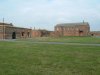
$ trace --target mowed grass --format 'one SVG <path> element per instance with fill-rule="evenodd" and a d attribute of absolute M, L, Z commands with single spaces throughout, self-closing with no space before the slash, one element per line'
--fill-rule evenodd
<path fill-rule="evenodd" d="M 60 44 L 56 45 L 58 44 L 36 44 L 28 41 L 24 42 L 20 42 L 14 41 L 16 42 L 0 42 L 0 75 L 100 75 L 100 46 L 88 46 L 74 45 Z"/>
<path fill-rule="evenodd" d="M 100 44 L 100 37 L 39 37 L 37 38 L 37 37 L 32 39 L 28 39 L 28 41 L 35 42 L 38 42 L 36 41 L 41 42 L 59 42 L 72 43 L 83 43 L 96 44 Z M 26 39 L 22 39 L 19 41 L 27 41 Z"/>

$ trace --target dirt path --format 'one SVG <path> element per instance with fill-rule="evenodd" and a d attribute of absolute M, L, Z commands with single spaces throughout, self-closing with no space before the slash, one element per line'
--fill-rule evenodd
<path fill-rule="evenodd" d="M 81 45 L 94 46 L 100 46 L 100 44 L 91 44 L 87 43 L 89 44 L 83 43 L 70 43 L 58 42 L 31 42 L 33 43 L 37 43 L 50 44 L 60 44 L 73 45 Z"/>

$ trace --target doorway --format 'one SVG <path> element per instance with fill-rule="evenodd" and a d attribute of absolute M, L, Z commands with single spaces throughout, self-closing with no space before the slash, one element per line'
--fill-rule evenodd
<path fill-rule="evenodd" d="M 16 32 L 13 32 L 12 35 L 12 39 L 16 39 Z"/>
<path fill-rule="evenodd" d="M 79 32 L 79 36 L 83 36 L 83 31 L 81 29 Z"/>

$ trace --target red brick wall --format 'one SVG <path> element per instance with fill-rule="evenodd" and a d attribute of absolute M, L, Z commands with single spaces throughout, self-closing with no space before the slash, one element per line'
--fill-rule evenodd
<path fill-rule="evenodd" d="M 41 37 L 41 31 L 37 30 L 32 30 L 32 37 Z"/>
<path fill-rule="evenodd" d="M 70 27 L 64 27 L 60 26 L 56 27 L 58 26 L 55 27 L 55 32 L 58 32 L 60 34 L 58 35 L 67 36 L 88 36 L 90 31 L 90 29 L 88 25 L 87 26 L 85 25 L 80 25 L 78 26 L 70 26 L 72 27 L 68 26 Z"/>

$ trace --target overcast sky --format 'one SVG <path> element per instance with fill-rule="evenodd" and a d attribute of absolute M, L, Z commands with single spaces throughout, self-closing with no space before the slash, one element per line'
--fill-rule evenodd
<path fill-rule="evenodd" d="M 59 23 L 63 23 L 78 22 L 82 22 L 83 20 L 87 22 L 89 22 L 90 26 L 91 26 L 91 30 L 99 30 L 100 32 L 100 0 L 0 0 L 0 19 L 1 23 L 2 21 L 3 16 L 5 18 L 5 22 L 9 23 L 13 23 L 15 26 L 26 27 L 30 28 L 30 27 L 34 28 L 34 27 L 39 29 L 40 28 L 42 29 L 53 30 L 54 26 Z"/>

